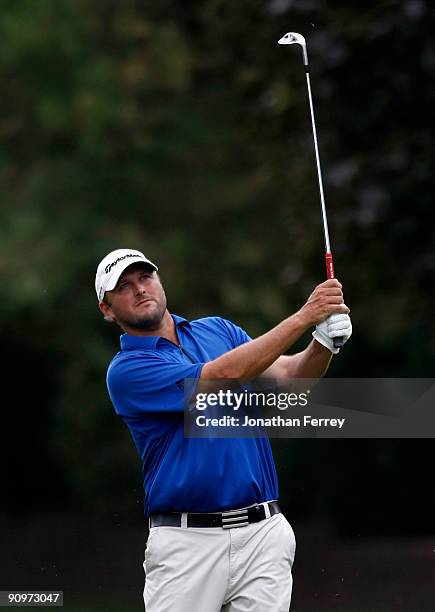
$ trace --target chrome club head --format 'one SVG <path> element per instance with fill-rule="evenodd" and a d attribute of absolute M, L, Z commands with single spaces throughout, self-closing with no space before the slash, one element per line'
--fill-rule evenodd
<path fill-rule="evenodd" d="M 306 42 L 304 36 L 298 33 L 294 32 L 287 32 L 280 40 L 279 38 L 278 44 L 285 45 L 296 44 L 300 44 L 302 47 L 304 63 L 308 67 L 308 58 L 306 46 Z"/>
<path fill-rule="evenodd" d="M 287 32 L 278 42 L 278 44 L 297 44 L 306 45 L 305 37 L 298 33 L 294 32 Z"/>

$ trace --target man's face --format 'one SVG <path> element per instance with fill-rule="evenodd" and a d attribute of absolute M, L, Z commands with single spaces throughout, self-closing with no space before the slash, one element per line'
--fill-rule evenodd
<path fill-rule="evenodd" d="M 106 319 L 114 321 L 127 332 L 140 330 L 145 331 L 152 331 L 158 328 L 165 314 L 167 303 L 166 296 L 157 273 L 144 264 L 139 262 L 128 267 L 120 277 L 114 290 L 106 292 L 104 302 L 99 305 Z"/>

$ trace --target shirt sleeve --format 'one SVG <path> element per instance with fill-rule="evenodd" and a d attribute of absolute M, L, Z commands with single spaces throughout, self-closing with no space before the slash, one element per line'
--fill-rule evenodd
<path fill-rule="evenodd" d="M 166 360 L 153 352 L 142 356 L 133 356 L 129 358 L 116 361 L 109 366 L 107 377 L 107 385 L 110 397 L 117 413 L 122 416 L 134 416 L 145 412 L 154 413 L 158 412 L 163 413 L 183 412 L 185 404 L 185 399 L 193 394 L 204 363 L 186 363 Z M 185 390 L 185 379 L 189 379 L 189 388 Z"/>
<path fill-rule="evenodd" d="M 235 348 L 252 340 L 245 330 L 240 327 L 227 319 L 219 318 L 219 320 L 224 327 L 225 327 L 226 331 L 230 338 L 232 344 L 232 348 Z"/>

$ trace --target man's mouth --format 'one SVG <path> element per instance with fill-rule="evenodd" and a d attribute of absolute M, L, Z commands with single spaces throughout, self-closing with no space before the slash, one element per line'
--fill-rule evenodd
<path fill-rule="evenodd" d="M 147 298 L 140 301 L 135 304 L 135 307 L 137 307 L 146 303 L 154 301 L 150 298 Z"/>

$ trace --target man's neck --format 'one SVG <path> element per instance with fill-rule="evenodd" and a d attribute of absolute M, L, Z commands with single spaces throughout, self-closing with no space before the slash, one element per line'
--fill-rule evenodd
<path fill-rule="evenodd" d="M 179 346 L 179 342 L 176 330 L 176 326 L 174 321 L 168 310 L 166 310 L 160 323 L 157 327 L 149 330 L 139 330 L 136 328 L 124 328 L 124 331 L 130 335 L 137 336 L 159 336 L 168 340 Z"/>

